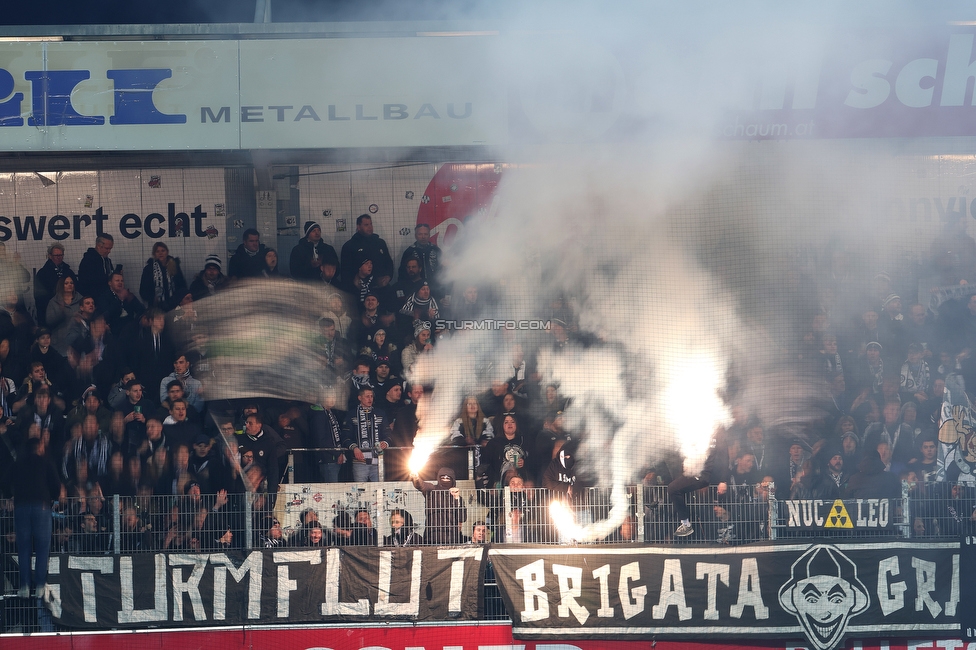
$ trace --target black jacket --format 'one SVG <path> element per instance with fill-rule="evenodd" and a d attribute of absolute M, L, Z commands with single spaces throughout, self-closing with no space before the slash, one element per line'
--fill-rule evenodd
<path fill-rule="evenodd" d="M 110 275 L 114 268 L 110 258 L 102 258 L 94 248 L 89 248 L 84 255 L 79 266 L 78 281 L 76 289 L 82 296 L 98 298 L 105 289 Z"/>
<path fill-rule="evenodd" d="M 365 254 L 373 263 L 373 276 L 377 278 L 384 276 L 388 276 L 392 279 L 394 271 L 394 265 L 386 242 L 375 234 L 368 236 L 362 234 L 357 231 L 341 248 L 341 268 L 342 282 L 348 284 L 355 275 L 359 267 L 357 262 L 361 255 Z"/>
<path fill-rule="evenodd" d="M 456 480 L 454 471 L 449 468 L 445 467 L 438 470 L 438 476 L 445 474 L 451 476 L 450 485 L 432 485 L 416 477 L 413 481 L 414 486 L 424 494 L 426 503 L 426 516 L 424 537 L 425 543 L 440 545 L 454 545 L 462 543 L 462 536 L 459 525 L 467 520 L 467 511 L 464 499 L 461 495 L 455 496 L 451 494 L 450 490 L 455 487 Z"/>
<path fill-rule="evenodd" d="M 59 498 L 61 484 L 58 476 L 58 472 L 51 460 L 25 451 L 14 464 L 8 476 L 8 483 L 5 487 L 4 492 L 13 495 L 15 506 L 34 504 L 39 504 L 49 508 L 54 500 Z"/>
<path fill-rule="evenodd" d="M 265 269 L 265 256 L 268 250 L 264 244 L 260 244 L 257 252 L 253 256 L 249 255 L 244 246 L 244 244 L 240 244 L 229 262 L 228 276 L 233 277 L 244 278 L 253 277 L 261 277 Z"/>
<path fill-rule="evenodd" d="M 416 258 L 419 263 L 421 271 L 421 277 L 429 282 L 432 287 L 437 283 L 442 256 L 442 252 L 440 248 L 432 243 L 426 246 L 420 246 L 415 243 L 405 249 L 402 255 L 398 271 L 398 279 L 402 280 L 407 278 L 406 267 L 407 261 L 412 258 Z"/>
<path fill-rule="evenodd" d="M 864 498 L 884 498 L 897 499 L 901 497 L 901 484 L 897 476 L 889 472 L 884 471 L 884 466 L 877 451 L 873 450 L 867 450 L 858 467 L 858 473 L 852 476 L 847 484 L 846 497 L 851 499 Z"/>
<path fill-rule="evenodd" d="M 34 293 L 37 318 L 40 325 L 46 326 L 46 313 L 47 305 L 54 296 L 57 282 L 62 277 L 71 277 L 76 279 L 76 275 L 67 263 L 62 263 L 59 268 L 49 259 L 36 274 L 34 280 Z"/>
<path fill-rule="evenodd" d="M 176 306 L 175 302 L 182 291 L 188 287 L 181 269 L 179 258 L 169 257 L 166 264 L 160 268 L 162 282 L 163 296 L 160 301 L 156 301 L 154 274 L 153 267 L 160 265 L 155 258 L 150 258 L 147 262 L 142 273 L 139 292 L 140 296 L 147 306 L 160 308 L 164 311 L 169 311 Z M 167 266 L 171 263 L 175 266 L 175 272 L 171 278 Z"/>
<path fill-rule="evenodd" d="M 289 263 L 289 269 L 292 278 L 300 280 L 322 281 L 320 269 L 312 266 L 313 251 L 317 252 L 318 258 L 323 265 L 332 265 L 336 267 L 336 273 L 333 280 L 337 282 L 339 275 L 339 261 L 337 253 L 332 246 L 321 240 L 314 246 L 306 237 L 301 239 L 291 252 Z"/>
<path fill-rule="evenodd" d="M 709 451 L 702 469 L 698 477 L 712 485 L 717 485 L 723 482 L 728 482 L 730 476 L 727 437 L 726 433 L 723 429 L 719 429 L 713 435 L 710 441 Z"/>

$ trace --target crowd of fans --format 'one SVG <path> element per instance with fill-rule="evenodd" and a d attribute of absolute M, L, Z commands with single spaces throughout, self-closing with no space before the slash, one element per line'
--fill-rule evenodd
<path fill-rule="evenodd" d="M 416 408 L 425 386 L 405 384 L 402 377 L 419 356 L 432 348 L 433 321 L 449 313 L 450 299 L 439 280 L 440 250 L 429 241 L 429 227 L 416 227 L 416 242 L 402 254 L 398 277 L 386 243 L 373 233 L 369 215 L 357 219 L 357 231 L 339 254 L 321 239 L 321 227 L 312 221 L 304 225 L 305 236 L 289 255 L 290 276 L 299 281 L 329 285 L 335 289 L 318 323 L 321 337 L 315 342 L 327 368 L 345 387 L 319 405 L 268 399 L 206 401 L 205 387 L 211 373 L 206 333 L 196 326 L 196 304 L 249 279 L 278 277 L 277 255 L 250 229 L 227 264 L 214 254 L 190 283 L 164 242 L 156 242 L 140 276 L 138 295 L 128 287 L 126 270 L 112 262 L 113 237 L 101 234 L 74 270 L 64 258 L 64 247 L 55 242 L 33 280 L 16 258 L 0 250 L 0 441 L 0 500 L 5 512 L 28 505 L 49 513 L 54 501 L 54 531 L 36 527 L 13 530 L 12 517 L 2 517 L 6 551 L 38 549 L 39 538 L 52 537 L 57 551 L 109 551 L 117 531 L 123 552 L 144 549 L 204 549 L 242 546 L 244 494 L 253 495 L 254 529 L 267 544 L 362 542 L 368 513 L 342 513 L 318 536 L 305 521 L 297 533 L 276 536 L 272 505 L 290 454 L 295 482 L 378 481 L 379 456 L 390 448 L 385 479 L 413 480 L 429 499 L 440 499 L 439 491 L 406 471 L 406 462 L 417 426 Z M 464 416 L 455 427 L 459 445 L 477 447 L 491 437 L 494 418 L 499 432 L 512 430 L 516 410 L 526 411 L 525 362 L 516 360 L 517 385 L 504 383 L 476 401 L 479 423 L 472 432 Z M 14 470 L 38 458 L 53 469 L 57 485 L 18 480 Z M 468 319 L 485 312 L 476 287 L 464 288 L 451 314 Z M 402 545 L 422 541 L 406 511 L 390 520 L 396 530 L 389 542 Z M 462 541 L 457 519 L 449 532 L 428 524 L 425 540 Z M 444 476 L 468 471 L 464 453 L 444 455 Z M 120 495 L 119 513 L 111 512 L 112 495 Z M 500 460 L 495 461 L 494 482 L 501 479 Z M 454 488 L 447 498 L 461 505 Z M 116 513 L 121 530 L 112 530 Z M 288 454 L 292 449 L 321 450 Z"/>
<path fill-rule="evenodd" d="M 112 237 L 102 234 L 73 270 L 56 243 L 33 280 L 12 256 L 0 256 L 4 295 L 0 318 L 0 487 L 6 508 L 70 499 L 53 533 L 59 549 L 108 549 L 113 524 L 105 498 L 120 494 L 123 550 L 240 547 L 245 494 L 258 495 L 261 518 L 252 526 L 266 545 L 358 543 L 376 539 L 369 513 L 340 513 L 329 526 L 304 520 L 298 533 L 286 537 L 270 509 L 291 450 L 313 448 L 320 451 L 294 453 L 294 482 L 378 481 L 381 455 L 387 480 L 413 480 L 428 500 L 428 543 L 461 543 L 465 513 L 453 482 L 468 471 L 468 451 L 474 452 L 476 488 L 539 487 L 572 502 L 587 485 L 573 464 L 580 433 L 565 430 L 562 413 L 566 405 L 557 385 L 543 385 L 534 367 L 535 350 L 512 340 L 510 377 L 462 400 L 449 437 L 458 450 L 436 453 L 422 480 L 406 468 L 417 426 L 417 404 L 428 387 L 403 381 L 415 361 L 451 332 L 436 325 L 445 319 L 468 320 L 489 316 L 488 287 L 450 287 L 442 281 L 440 248 L 430 242 L 430 228 L 420 224 L 397 266 L 368 214 L 360 216 L 355 233 L 339 252 L 323 241 L 318 223 L 304 223 L 304 236 L 288 257 L 290 277 L 335 288 L 319 322 L 318 353 L 349 391 L 319 405 L 277 400 L 205 401 L 209 366 L 205 333 L 195 327 L 195 304 L 250 278 L 279 276 L 278 256 L 250 229 L 227 264 L 213 254 L 189 284 L 164 242 L 157 242 L 141 274 L 137 295 L 127 287 L 129 275 L 111 261 Z M 788 353 L 791 363 L 830 393 L 819 420 L 798 436 L 783 436 L 728 396 L 734 420 L 727 430 L 712 482 L 734 486 L 775 484 L 778 498 L 900 497 L 902 479 L 919 492 L 973 479 L 940 459 L 937 431 L 946 376 L 952 374 L 976 381 L 976 257 L 976 244 L 956 222 L 934 241 L 925 273 L 937 279 L 927 305 L 901 299 L 918 283 L 918 273 L 876 274 L 866 283 L 853 270 L 854 253 L 840 249 L 798 283 L 797 295 L 810 301 L 795 314 L 803 329 Z M 590 344 L 576 329 L 570 300 L 553 300 L 549 345 Z M 15 468 L 36 456 L 56 469 L 57 486 L 12 480 Z M 421 540 L 408 512 L 392 513 L 390 545 L 407 545 Z M 667 484 L 682 474 L 678 463 L 647 466 L 645 484 Z M 916 530 L 931 531 L 940 518 L 919 514 Z M 30 544 L 19 531 L 5 531 L 4 543 Z M 495 524 L 487 532 L 499 532 L 498 503 L 487 499 Z M 630 522 L 616 536 L 633 537 Z M 967 505 L 958 516 L 967 520 L 973 512 Z"/>

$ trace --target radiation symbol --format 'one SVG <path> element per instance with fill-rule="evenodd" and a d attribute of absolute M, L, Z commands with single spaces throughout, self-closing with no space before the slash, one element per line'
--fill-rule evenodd
<path fill-rule="evenodd" d="M 826 522 L 823 528 L 847 528 L 849 529 L 854 527 L 851 519 L 842 500 L 836 499 L 832 505 Z"/>

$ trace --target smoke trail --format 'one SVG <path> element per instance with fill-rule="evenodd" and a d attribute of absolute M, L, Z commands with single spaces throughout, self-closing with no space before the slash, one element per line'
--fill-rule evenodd
<path fill-rule="evenodd" d="M 875 172 L 826 168 L 815 143 L 807 159 L 796 150 L 764 159 L 770 152 L 711 142 L 712 129 L 724 109 L 751 102 L 756 73 L 769 64 L 795 70 L 817 65 L 832 18 L 826 11 L 802 21 L 799 14 L 754 3 L 705 12 L 650 3 L 644 9 L 628 5 L 629 19 L 569 12 L 552 16 L 550 23 L 571 33 L 507 40 L 506 59 L 528 113 L 543 116 L 536 126 L 557 144 L 512 149 L 505 154 L 519 168 L 501 180 L 490 216 L 470 221 L 449 259 L 450 281 L 491 286 L 497 293 L 496 311 L 512 319 L 547 318 L 549 305 L 568 297 L 578 336 L 563 347 L 532 333 L 518 333 L 526 347 L 539 346 L 538 371 L 572 401 L 566 415 L 567 426 L 581 441 L 577 464 L 601 485 L 614 488 L 614 507 L 608 520 L 579 532 L 586 539 L 601 537 L 621 523 L 628 509 L 621 490 L 657 461 L 678 452 L 689 474 L 700 469 L 711 433 L 728 420 L 729 397 L 766 421 L 779 436 L 802 435 L 822 417 L 823 384 L 798 368 L 792 348 L 817 308 L 816 288 L 809 288 L 795 252 L 839 234 L 866 232 L 863 190 L 873 185 Z M 412 380 L 437 383 L 418 438 L 441 440 L 465 393 L 485 390 L 489 379 L 479 367 L 506 368 L 509 340 L 483 333 L 461 332 L 444 341 L 414 369 Z M 547 95 L 551 79 L 574 79 L 591 92 L 586 98 Z M 572 111 L 588 112 L 589 124 L 613 123 L 620 131 L 579 128 Z M 751 182 L 766 193 L 748 195 L 737 189 Z M 632 91 L 626 98 L 614 84 L 623 77 Z M 592 18 L 586 29 L 578 29 L 583 14 Z"/>

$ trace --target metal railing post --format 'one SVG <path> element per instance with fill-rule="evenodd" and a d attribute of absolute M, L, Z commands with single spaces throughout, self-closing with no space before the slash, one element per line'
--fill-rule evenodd
<path fill-rule="evenodd" d="M 645 540 L 645 531 L 644 527 L 645 523 L 644 500 L 644 486 L 639 483 L 635 489 L 636 493 L 636 523 L 637 527 L 636 536 L 637 541 L 643 543 Z"/>
<path fill-rule="evenodd" d="M 504 538 L 505 542 L 511 542 L 514 536 L 514 532 L 511 526 L 512 506 L 511 491 L 509 487 L 505 485 L 503 494 L 504 516 Z"/>
<path fill-rule="evenodd" d="M 913 526 L 913 519 L 911 515 L 910 490 L 908 482 L 903 480 L 901 483 L 902 491 L 902 521 L 900 525 L 902 537 L 907 538 L 911 537 Z"/>
<path fill-rule="evenodd" d="M 468 462 L 468 479 L 473 481 L 475 477 L 474 472 L 475 467 L 474 462 L 474 458 L 475 456 L 473 447 L 467 450 Z"/>
<path fill-rule="evenodd" d="M 383 538 L 380 532 L 379 524 L 381 512 L 385 515 L 385 509 L 383 505 L 385 502 L 385 489 L 379 486 L 376 490 L 376 511 L 375 515 L 376 519 L 373 523 L 373 528 L 376 532 L 377 546 L 382 548 L 383 544 Z M 382 463 L 379 468 L 381 473 L 380 478 L 382 482 Z"/>
<path fill-rule="evenodd" d="M 245 505 L 245 546 L 246 550 L 252 550 L 254 546 L 253 539 L 253 493 L 246 493 L 244 501 Z"/>
<path fill-rule="evenodd" d="M 378 479 L 380 483 L 385 481 L 385 458 L 384 454 L 380 453 L 377 460 L 378 462 Z"/>
<path fill-rule="evenodd" d="M 777 534 L 775 525 L 778 509 L 776 504 L 775 489 L 775 483 L 770 481 L 768 488 L 768 511 L 767 534 L 769 540 L 774 540 L 777 538 Z"/>
<path fill-rule="evenodd" d="M 287 465 L 288 483 L 290 484 L 294 484 L 294 451 L 289 449 Z"/>
<path fill-rule="evenodd" d="M 121 522 L 120 499 L 119 493 L 112 496 L 113 520 L 114 533 L 113 548 L 115 556 L 121 554 Z"/>

